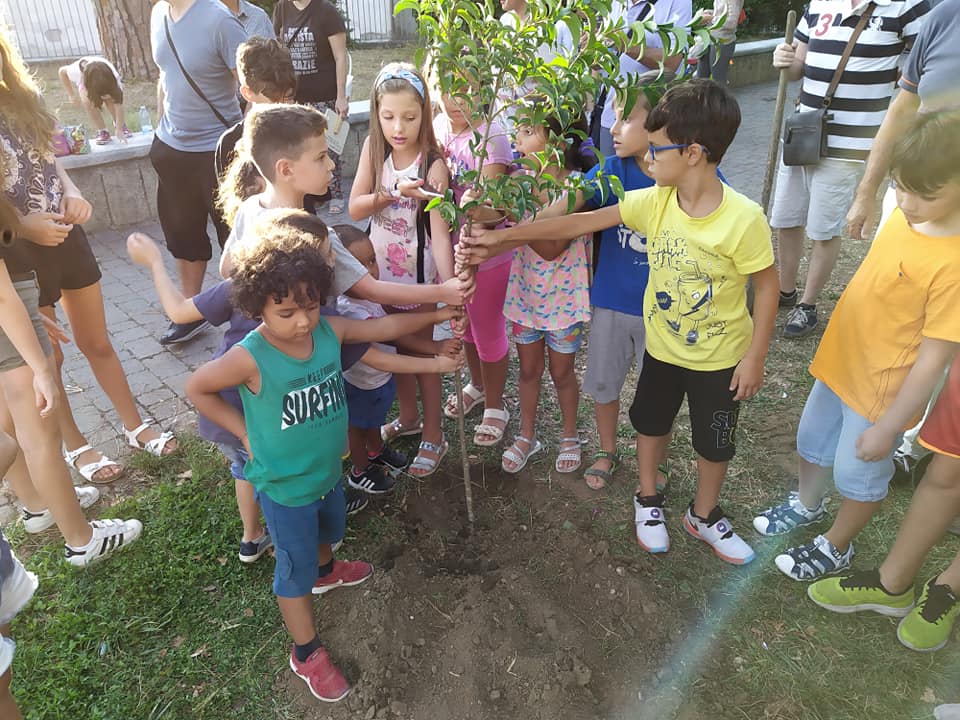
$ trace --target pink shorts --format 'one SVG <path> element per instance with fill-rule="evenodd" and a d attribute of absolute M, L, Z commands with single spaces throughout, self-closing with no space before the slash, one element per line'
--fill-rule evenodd
<path fill-rule="evenodd" d="M 477 273 L 475 294 L 466 307 L 469 323 L 464 337 L 465 341 L 475 345 L 482 362 L 498 362 L 506 356 L 509 348 L 506 330 L 506 322 L 503 312 L 505 297 L 512 263 L 506 262 L 489 269 L 480 268 Z"/>

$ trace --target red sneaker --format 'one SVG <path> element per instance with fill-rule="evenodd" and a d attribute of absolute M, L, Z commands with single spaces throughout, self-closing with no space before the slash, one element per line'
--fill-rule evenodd
<path fill-rule="evenodd" d="M 334 561 L 332 572 L 325 576 L 318 578 L 312 590 L 313 594 L 320 595 L 338 587 L 358 585 L 368 579 L 373 574 L 373 565 L 360 561 Z"/>
<path fill-rule="evenodd" d="M 306 683 L 314 697 L 323 702 L 337 702 L 343 699 L 350 692 L 351 687 L 339 669 L 334 665 L 325 649 L 321 647 L 314 652 L 303 662 L 298 661 L 292 649 L 290 659 L 290 667 L 293 672 Z"/>

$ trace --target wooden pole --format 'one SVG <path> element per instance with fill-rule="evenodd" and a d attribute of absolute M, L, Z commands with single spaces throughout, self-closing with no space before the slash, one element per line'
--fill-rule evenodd
<path fill-rule="evenodd" d="M 779 82 L 773 122 L 773 127 L 764 179 L 761 204 L 764 212 L 769 212 L 769 206 L 774 174 L 776 170 L 787 88 L 789 80 L 789 69 L 785 68 L 780 71 Z M 787 13 L 786 29 L 784 39 L 785 44 L 793 44 L 796 22 L 796 13 L 793 9 Z"/>
<path fill-rule="evenodd" d="M 474 523 L 474 517 L 470 467 L 466 441 L 464 404 L 463 391 L 463 382 L 461 371 L 457 370 L 454 376 L 455 392 L 457 399 L 457 426 L 460 445 L 464 488 L 468 521 L 471 531 Z M 468 268 L 461 266 L 455 266 L 455 274 L 459 274 Z M 469 234 L 472 224 L 472 219 L 468 219 L 465 233 Z M 461 307 L 464 313 L 466 308 Z"/>

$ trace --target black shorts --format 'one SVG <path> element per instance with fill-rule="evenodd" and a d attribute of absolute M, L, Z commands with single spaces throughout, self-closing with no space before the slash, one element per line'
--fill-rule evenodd
<path fill-rule="evenodd" d="M 158 177 L 157 203 L 159 219 L 167 247 L 176 259 L 191 261 L 209 261 L 213 254 L 207 230 L 208 218 L 212 219 L 222 249 L 229 234 L 229 229 L 215 205 L 217 182 L 214 151 L 204 152 L 184 152 L 173 148 L 154 137 L 149 156 Z"/>
<path fill-rule="evenodd" d="M 61 290 L 79 290 L 99 282 L 102 276 L 96 259 L 83 228 L 79 225 L 74 225 L 62 244 L 52 247 L 36 246 L 32 249 L 40 291 L 39 302 L 40 307 L 52 306 L 61 298 Z"/>
<path fill-rule="evenodd" d="M 638 434 L 656 437 L 667 435 L 671 430 L 684 398 L 687 397 L 691 424 L 693 449 L 703 458 L 712 462 L 728 462 L 735 454 L 735 434 L 740 402 L 733 400 L 735 393 L 729 389 L 734 367 L 712 371 L 695 371 L 660 361 L 645 352 L 633 403 L 630 409 L 631 422 Z"/>

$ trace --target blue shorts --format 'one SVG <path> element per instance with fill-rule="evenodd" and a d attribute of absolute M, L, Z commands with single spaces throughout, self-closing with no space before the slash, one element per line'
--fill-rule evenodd
<path fill-rule="evenodd" d="M 902 433 L 894 440 L 888 457 L 879 461 L 867 462 L 857 458 L 856 443 L 861 434 L 874 424 L 846 405 L 828 386 L 817 379 L 806 401 L 797 432 L 797 447 L 799 455 L 808 462 L 824 468 L 832 467 L 836 489 L 843 497 L 862 502 L 876 502 L 886 497 L 890 480 L 894 473 L 893 455 L 902 438 Z"/>
<path fill-rule="evenodd" d="M 396 393 L 395 379 L 391 377 L 389 381 L 381 387 L 373 389 L 361 389 L 344 380 L 345 393 L 348 405 L 349 419 L 349 426 L 364 429 L 378 429 L 385 423 L 387 415 L 391 409 Z"/>
<path fill-rule="evenodd" d="M 230 471 L 233 478 L 239 480 L 245 480 L 244 467 L 249 458 L 245 448 L 241 446 L 237 447 L 223 443 L 218 443 L 218 446 L 222 453 L 230 463 Z"/>
<path fill-rule="evenodd" d="M 561 330 L 540 330 L 527 327 L 516 322 L 512 322 L 511 334 L 514 342 L 521 345 L 532 344 L 545 339 L 547 347 L 555 352 L 565 354 L 575 354 L 580 348 L 583 341 L 583 323 L 581 322 Z"/>
<path fill-rule="evenodd" d="M 307 505 L 296 507 L 281 505 L 271 500 L 267 494 L 258 491 L 256 495 L 273 541 L 276 560 L 273 588 L 274 594 L 281 597 L 294 598 L 309 595 L 318 577 L 318 551 L 321 544 L 334 544 L 342 540 L 345 530 L 345 503 L 342 481 L 338 483 L 325 497 Z"/>

